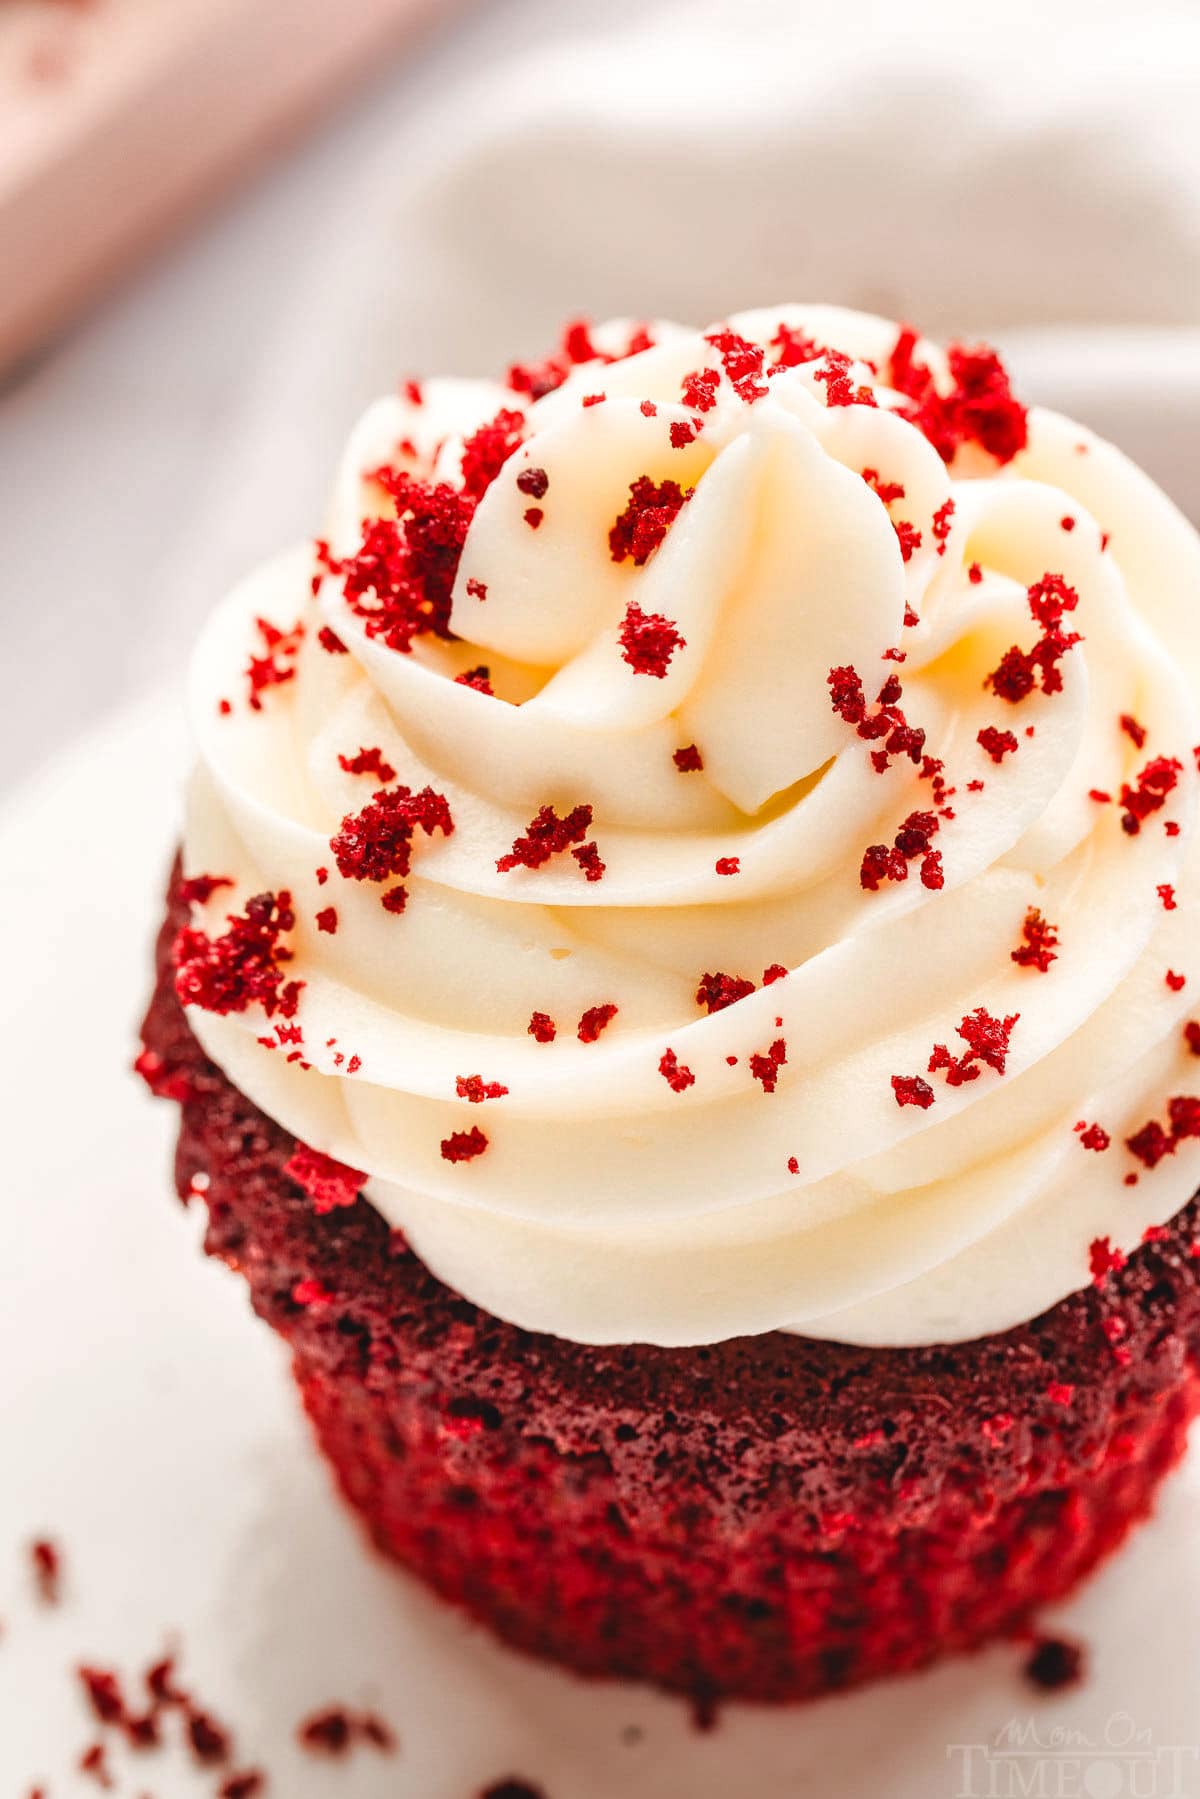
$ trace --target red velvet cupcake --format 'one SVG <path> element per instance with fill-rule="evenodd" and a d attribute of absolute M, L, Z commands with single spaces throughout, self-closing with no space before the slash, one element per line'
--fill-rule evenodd
<path fill-rule="evenodd" d="M 1107 444 L 1017 401 L 990 351 L 934 348 L 884 321 L 830 309 L 782 307 L 697 334 L 666 326 L 571 327 L 555 356 L 491 384 L 433 381 L 378 404 L 353 435 L 324 540 L 258 575 L 221 608 L 196 655 L 191 701 L 200 754 L 139 1065 L 154 1090 L 182 1104 L 178 1190 L 209 1205 L 208 1249 L 245 1273 L 256 1309 L 286 1337 L 319 1440 L 379 1545 L 512 1642 L 587 1672 L 639 1676 L 695 1697 L 796 1698 L 912 1666 L 1022 1627 L 1120 1541 L 1180 1452 L 1200 1397 L 1199 1026 L 1189 1018 L 1200 664 L 1188 623 L 1200 585 L 1200 542 L 1161 494 Z"/>

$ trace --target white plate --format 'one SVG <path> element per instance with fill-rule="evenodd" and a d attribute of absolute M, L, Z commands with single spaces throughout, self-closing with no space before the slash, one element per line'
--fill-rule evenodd
<path fill-rule="evenodd" d="M 174 1108 L 151 1101 L 129 1069 L 186 756 L 174 709 L 158 702 L 120 720 L 52 767 L 0 816 L 3 1151 L 0 1245 L 0 1792 L 22 1798 L 40 1780 L 54 1799 L 99 1793 L 74 1765 L 94 1734 L 70 1670 L 81 1657 L 138 1670 L 177 1632 L 185 1677 L 237 1734 L 240 1762 L 265 1766 L 279 1799 L 468 1799 L 505 1774 L 540 1783 L 549 1799 L 799 1799 L 1003 1799 L 1019 1793 L 1110 1799 L 1200 1794 L 1200 1553 L 1198 1457 L 1171 1483 L 1156 1519 L 1054 1622 L 1089 1644 L 1092 1674 L 1081 1688 L 1046 1699 L 1020 1680 L 1020 1650 L 1009 1646 L 914 1677 L 788 1712 L 729 1707 L 714 1733 L 698 1735 L 680 1703 L 621 1684 L 587 1684 L 503 1650 L 371 1554 L 310 1445 L 279 1343 L 249 1312 L 244 1286 L 199 1253 L 200 1210 L 183 1214 L 168 1187 Z M 387 1759 L 364 1747 L 336 1769 L 298 1750 L 294 1726 L 311 1709 L 334 1700 L 377 1707 L 401 1735 L 400 1752 Z M 175 1744 L 135 1760 L 113 1751 L 121 1792 L 167 1798 L 215 1791 Z M 50 1611 L 32 1593 L 24 1546 L 42 1532 L 60 1540 L 68 1567 L 63 1603 Z M 986 1748 L 1015 1723 L 1023 1745 Z"/>

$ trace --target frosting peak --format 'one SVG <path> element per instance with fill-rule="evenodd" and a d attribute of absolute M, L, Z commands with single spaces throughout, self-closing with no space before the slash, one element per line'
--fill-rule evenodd
<path fill-rule="evenodd" d="M 558 355 L 499 384 L 435 380 L 376 403 L 352 435 L 319 551 L 284 557 L 227 600 L 196 652 L 191 699 L 200 752 L 186 839 L 186 870 L 232 883 L 202 896 L 180 976 L 199 1037 L 239 1086 L 311 1148 L 369 1174 L 371 1198 L 443 1278 L 503 1317 L 581 1340 L 697 1342 L 776 1327 L 895 1345 L 975 1335 L 1021 1321 L 1087 1281 L 1092 1241 L 1125 1243 L 1175 1211 L 1198 1182 L 1189 1095 L 1187 962 L 1199 892 L 1194 847 L 1199 542 L 1161 494 L 1114 450 L 1061 418 L 1021 408 L 989 351 L 937 351 L 886 321 L 829 308 L 778 307 L 697 334 L 674 326 L 573 328 Z M 246 1004 L 206 1005 L 189 965 L 242 955 L 246 901 L 266 892 L 286 965 L 248 983 Z M 1155 1167 L 1125 1144 L 1152 1118 L 1171 1119 Z M 262 1005 L 262 992 L 293 995 L 286 1020 Z"/>

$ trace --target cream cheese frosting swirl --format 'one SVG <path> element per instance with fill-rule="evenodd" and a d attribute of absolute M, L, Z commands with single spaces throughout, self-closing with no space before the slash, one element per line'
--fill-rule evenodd
<path fill-rule="evenodd" d="M 317 559 L 305 548 L 260 571 L 219 608 L 194 657 L 190 702 L 199 751 L 185 834 L 185 871 L 228 881 L 194 906 L 194 927 L 232 957 L 247 900 L 287 893 L 267 949 L 285 947 L 286 1005 L 187 979 L 202 936 L 181 949 L 181 988 L 203 1047 L 246 1094 L 307 1145 L 368 1176 L 368 1197 L 442 1279 L 501 1318 L 585 1342 L 696 1344 L 777 1328 L 883 1346 L 958 1340 L 1015 1325 L 1086 1284 L 1100 1244 L 1129 1250 L 1200 1185 L 1200 1069 L 1186 1028 L 1200 985 L 1196 956 L 1200 540 L 1163 495 L 1114 448 L 1052 413 L 1017 408 L 994 361 L 938 352 L 885 320 L 831 308 L 787 306 L 742 315 L 704 334 L 665 324 L 574 332 L 559 360 L 502 384 L 435 380 L 377 402 L 352 434 Z"/>

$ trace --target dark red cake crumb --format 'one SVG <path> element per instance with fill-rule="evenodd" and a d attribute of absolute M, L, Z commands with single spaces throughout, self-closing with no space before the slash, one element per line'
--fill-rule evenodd
<path fill-rule="evenodd" d="M 76 1670 L 91 1710 L 99 1722 L 107 1724 L 123 1724 L 126 1717 L 126 1707 L 118 1676 L 111 1670 L 85 1665 Z"/>
<path fill-rule="evenodd" d="M 754 981 L 720 972 L 707 972 L 701 977 L 696 993 L 696 1003 L 704 1007 L 709 1015 L 726 1008 L 756 991 Z"/>
<path fill-rule="evenodd" d="M 958 1034 L 969 1047 L 956 1058 L 944 1044 L 935 1044 L 928 1066 L 928 1073 L 943 1071 L 947 1085 L 956 1087 L 978 1078 L 982 1065 L 1004 1075 L 1011 1036 L 1020 1015 L 1014 1014 L 1000 1019 L 982 1007 L 977 1007 L 963 1018 L 956 1029 Z"/>
<path fill-rule="evenodd" d="M 286 684 L 295 678 L 297 660 L 304 636 L 304 623 L 298 622 L 288 630 L 282 630 L 260 616 L 254 622 L 263 646 L 263 654 L 250 656 L 245 670 L 249 706 L 256 711 L 262 711 L 262 693 L 271 687 Z"/>
<path fill-rule="evenodd" d="M 466 1162 L 476 1158 L 487 1150 L 489 1139 L 476 1125 L 468 1131 L 455 1131 L 442 1141 L 440 1147 L 442 1159 L 452 1163 Z"/>
<path fill-rule="evenodd" d="M 700 751 L 694 743 L 677 749 L 673 753 L 673 758 L 676 768 L 681 772 L 700 772 L 704 767 Z"/>
<path fill-rule="evenodd" d="M 1075 1127 L 1081 1147 L 1093 1152 L 1102 1153 L 1110 1147 L 1112 1139 L 1109 1133 L 1098 1123 L 1088 1124 L 1084 1121 L 1079 1121 Z"/>
<path fill-rule="evenodd" d="M 717 859 L 714 865 L 715 873 L 720 876 L 734 876 L 740 873 L 740 856 L 725 856 Z"/>
<path fill-rule="evenodd" d="M 1011 731 L 1001 730 L 993 725 L 981 729 L 977 735 L 977 741 L 994 763 L 1000 764 L 1006 754 L 1014 752 L 1018 749 L 1018 740 Z"/>
<path fill-rule="evenodd" d="M 766 1052 L 752 1054 L 749 1059 L 749 1065 L 752 1076 L 761 1083 L 765 1093 L 771 1094 L 776 1091 L 779 1070 L 787 1061 L 786 1041 L 780 1037 L 772 1043 Z"/>
<path fill-rule="evenodd" d="M 256 1799 L 267 1790 L 267 1778 L 264 1772 L 258 1769 L 249 1769 L 230 1774 L 222 1783 L 218 1790 L 217 1799 Z"/>
<path fill-rule="evenodd" d="M 378 746 L 360 748 L 353 756 L 338 753 L 338 762 L 343 771 L 356 775 L 372 775 L 384 786 L 396 778 L 396 770 L 387 762 Z"/>
<path fill-rule="evenodd" d="M 1034 1686 L 1044 1691 L 1058 1691 L 1077 1684 L 1082 1680 L 1085 1670 L 1085 1652 L 1080 1644 L 1056 1637 L 1043 1637 L 1038 1639 L 1023 1668 L 1024 1677 Z"/>
<path fill-rule="evenodd" d="M 58 1603 L 61 1596 L 62 1568 L 62 1556 L 59 1547 L 50 1538 L 39 1538 L 30 1545 L 30 1557 L 38 1594 L 43 1603 L 54 1605 Z"/>
<path fill-rule="evenodd" d="M 464 685 L 488 697 L 494 697 L 494 691 L 491 681 L 490 668 L 486 665 L 479 665 L 474 668 L 464 671 L 455 677 L 456 684 Z"/>
<path fill-rule="evenodd" d="M 482 1789 L 478 1799 L 547 1799 L 543 1789 L 532 1785 L 522 1779 L 511 1777 L 506 1777 Z"/>
<path fill-rule="evenodd" d="M 268 1018 L 278 1010 L 285 1019 L 294 1016 L 304 982 L 285 979 L 284 968 L 294 954 L 281 941 L 296 925 L 289 892 L 277 894 L 266 892 L 249 899 L 241 915 L 228 914 L 228 930 L 216 939 L 188 926 L 179 931 L 173 948 L 176 992 L 183 1005 L 196 1005 L 220 1015 L 243 1012 L 254 1004 L 261 1004 Z"/>
<path fill-rule="evenodd" d="M 1119 718 L 1120 729 L 1131 739 L 1137 749 L 1141 750 L 1144 746 L 1148 735 L 1146 728 L 1133 716 L 1128 713 L 1122 713 Z"/>
<path fill-rule="evenodd" d="M 921 1076 L 901 1076 L 893 1075 L 890 1080 L 898 1107 L 913 1106 L 926 1110 L 933 1105 L 936 1097 L 933 1089 Z"/>
<path fill-rule="evenodd" d="M 643 566 L 660 546 L 676 517 L 692 496 L 693 489 L 682 490 L 677 482 L 669 480 L 656 484 L 645 474 L 630 483 L 629 501 L 610 529 L 608 540 L 611 557 L 617 563 L 630 558 L 637 567 Z"/>
<path fill-rule="evenodd" d="M 297 1727 L 296 1735 L 301 1746 L 310 1752 L 333 1757 L 343 1756 L 359 1741 L 386 1753 L 392 1753 L 397 1745 L 395 1735 L 382 1718 L 372 1712 L 356 1712 L 339 1705 L 333 1705 L 316 1712 Z"/>
<path fill-rule="evenodd" d="M 580 1042 L 587 1044 L 594 1043 L 617 1014 L 619 1008 L 616 1004 L 609 1002 L 590 1007 L 583 1013 L 577 1028 L 577 1036 Z"/>
<path fill-rule="evenodd" d="M 1137 835 L 1146 819 L 1162 808 L 1175 788 L 1182 770 L 1182 763 L 1174 757 L 1159 756 L 1147 763 L 1137 776 L 1133 784 L 1125 783 L 1120 790 L 1120 803 L 1125 809 L 1122 816 L 1122 827 L 1128 835 Z"/>
<path fill-rule="evenodd" d="M 1191 1054 L 1200 1057 L 1200 1022 L 1189 1020 L 1184 1024 L 1183 1031 L 1185 1041 Z"/>
<path fill-rule="evenodd" d="M 554 1041 L 556 1034 L 556 1027 L 553 1020 L 544 1012 L 536 1011 L 531 1014 L 530 1022 L 527 1028 L 529 1034 L 539 1043 L 545 1044 Z"/>
<path fill-rule="evenodd" d="M 1060 692 L 1063 684 L 1060 663 L 1068 651 L 1082 641 L 1080 633 L 1064 631 L 1062 623 L 1064 614 L 1078 606 L 1078 594 L 1060 575 L 1048 573 L 1027 589 L 1027 596 L 1033 618 L 1042 627 L 1042 634 L 1031 650 L 1025 651 L 1016 645 L 1010 647 L 995 670 L 986 677 L 984 685 L 1010 704 L 1017 704 L 1029 696 L 1039 684 L 1043 693 L 1050 695 Z"/>
<path fill-rule="evenodd" d="M 1045 974 L 1058 955 L 1059 941 L 1057 927 L 1050 923 L 1036 906 L 1027 909 L 1022 928 L 1022 942 L 1011 953 L 1011 959 L 1020 966 L 1034 968 Z"/>
<path fill-rule="evenodd" d="M 1003 465 L 1026 446 L 1028 435 L 1027 411 L 1014 397 L 1008 375 L 996 353 L 986 346 L 970 348 L 951 343 L 946 353 L 952 385 L 947 393 L 939 393 L 931 370 L 913 357 L 919 335 L 910 327 L 902 326 L 893 349 L 887 375 L 888 383 L 910 402 L 899 410 L 926 436 L 943 460 L 949 463 L 962 443 L 976 443 Z"/>
<path fill-rule="evenodd" d="M 96 1781 L 99 1786 L 106 1790 L 111 1790 L 114 1785 L 112 1774 L 108 1763 L 105 1745 L 98 1741 L 85 1748 L 79 1759 L 78 1766 L 81 1772 Z"/>
<path fill-rule="evenodd" d="M 1165 976 L 1165 982 L 1169 989 L 1175 992 L 1182 991 L 1186 984 L 1186 977 L 1184 973 L 1168 969 Z"/>
<path fill-rule="evenodd" d="M 298 1144 L 282 1171 L 300 1186 L 312 1201 L 314 1210 L 318 1215 L 356 1204 L 367 1178 L 366 1174 L 306 1145 Z"/>
<path fill-rule="evenodd" d="M 338 927 L 338 914 L 336 908 L 331 905 L 318 910 L 315 916 L 315 922 L 319 931 L 326 934 L 336 934 Z"/>
<path fill-rule="evenodd" d="M 225 1761 L 232 1755 L 233 1745 L 231 1736 L 227 1729 L 210 1714 L 189 1703 L 186 1716 L 187 1739 L 195 1760 L 202 1765 L 214 1765 Z"/>
<path fill-rule="evenodd" d="M 1109 1237 L 1105 1236 L 1093 1240 L 1089 1248 L 1089 1270 L 1094 1284 L 1099 1287 L 1103 1285 L 1111 1274 L 1118 1273 L 1126 1267 L 1128 1259 L 1122 1250 L 1113 1246 Z"/>
<path fill-rule="evenodd" d="M 623 660 L 637 673 L 660 679 L 665 678 L 671 659 L 676 651 L 686 647 L 686 642 L 673 622 L 661 614 L 644 612 L 636 602 L 630 602 L 619 635 Z"/>
<path fill-rule="evenodd" d="M 1156 891 L 1164 910 L 1172 911 L 1177 909 L 1176 895 L 1174 886 L 1168 883 L 1157 884 Z"/>
<path fill-rule="evenodd" d="M 453 833 L 454 825 L 446 798 L 427 786 L 417 794 L 403 784 L 395 789 L 380 789 L 359 813 L 345 816 L 330 843 L 340 874 L 347 879 L 379 883 L 394 877 L 404 878 L 411 869 L 414 834 L 419 830 L 430 836 L 439 831 L 447 837 Z"/>
<path fill-rule="evenodd" d="M 497 860 L 497 872 L 506 873 L 520 867 L 535 869 L 543 866 L 555 855 L 563 853 L 570 845 L 582 843 L 591 825 L 593 810 L 589 803 L 576 806 L 561 818 L 551 804 L 543 805 L 527 827 L 525 833 L 514 841 L 511 850 Z"/>
<path fill-rule="evenodd" d="M 456 1093 L 458 1098 L 466 1100 L 471 1103 L 482 1103 L 487 1100 L 501 1098 L 509 1093 L 508 1087 L 496 1081 L 485 1082 L 479 1074 L 456 1077 Z"/>
<path fill-rule="evenodd" d="M 668 1047 L 663 1053 L 659 1063 L 659 1071 L 673 1092 L 680 1093 L 695 1084 L 695 1076 L 691 1068 L 680 1062 L 674 1049 Z"/>

